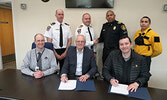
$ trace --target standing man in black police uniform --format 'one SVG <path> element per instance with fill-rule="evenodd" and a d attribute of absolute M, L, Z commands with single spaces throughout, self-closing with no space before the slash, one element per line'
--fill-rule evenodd
<path fill-rule="evenodd" d="M 116 20 L 115 21 L 115 16 L 116 16 L 113 11 L 109 10 L 108 10 L 106 14 L 106 18 L 108 22 L 107 22 L 104 24 L 103 25 L 100 36 L 97 40 L 96 38 L 96 43 L 95 41 L 96 44 L 102 42 L 104 42 L 103 55 L 102 60 L 103 58 L 103 65 L 105 61 L 111 51 L 115 49 L 119 49 L 119 41 L 120 37 L 124 35 L 128 35 L 127 29 L 126 28 L 124 24 Z"/>

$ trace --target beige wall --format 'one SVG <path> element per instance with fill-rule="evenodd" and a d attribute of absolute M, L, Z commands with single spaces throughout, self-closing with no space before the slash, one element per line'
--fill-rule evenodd
<path fill-rule="evenodd" d="M 81 17 L 83 13 L 87 12 L 91 14 L 92 16 L 92 25 L 94 28 L 96 33 L 96 37 L 99 37 L 100 32 L 102 25 L 102 24 L 106 22 L 105 18 L 105 14 L 108 9 L 81 9 L 65 8 L 65 0 L 51 0 L 47 3 L 40 2 L 42 1 L 40 0 L 14 0 L 13 3 L 13 7 L 14 31 L 16 58 L 17 64 L 17 68 L 20 69 L 21 63 L 27 52 L 31 48 L 31 44 L 33 41 L 33 36 L 37 33 L 44 33 L 46 29 L 47 25 L 55 20 L 54 13 L 55 15 L 55 10 L 59 8 L 63 9 L 65 13 L 65 17 L 64 22 L 66 22 L 70 24 L 72 32 L 74 33 L 75 29 L 81 24 Z M 142 16 L 146 15 L 152 18 L 152 23 L 151 28 L 159 34 L 161 38 L 163 47 L 163 53 L 159 56 L 155 58 L 152 59 L 151 71 L 152 75 L 152 76 L 149 82 L 149 86 L 152 87 L 167 89 L 167 81 L 165 77 L 166 75 L 167 77 L 167 64 L 166 60 L 167 52 L 166 54 L 167 48 L 165 44 L 166 42 L 167 44 L 167 28 L 166 30 L 167 24 L 167 12 L 163 11 L 163 4 L 167 4 L 167 0 L 115 0 L 114 8 L 112 10 L 117 14 L 116 19 L 123 22 L 126 26 L 128 30 L 129 34 L 130 37 L 133 38 L 135 32 L 140 28 L 139 25 L 139 21 Z M 97 59 L 99 69 L 101 69 L 101 64 L 102 44 L 98 44 L 97 48 L 98 52 Z M 21 9 L 20 6 L 21 2 L 27 4 L 27 9 L 25 10 Z"/>

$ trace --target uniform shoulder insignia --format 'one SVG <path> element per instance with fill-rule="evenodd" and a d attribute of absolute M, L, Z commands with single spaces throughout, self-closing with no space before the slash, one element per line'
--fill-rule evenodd
<path fill-rule="evenodd" d="M 51 28 L 51 26 L 48 26 L 46 30 L 49 31 Z"/>
<path fill-rule="evenodd" d="M 68 26 L 70 25 L 66 23 L 65 23 L 64 24 Z"/>
<path fill-rule="evenodd" d="M 82 28 L 83 26 L 84 25 L 80 25 L 79 28 Z"/>
<path fill-rule="evenodd" d="M 159 36 L 155 36 L 154 38 L 154 42 L 160 42 L 160 40 Z"/>
<path fill-rule="evenodd" d="M 109 23 L 107 22 L 105 23 L 103 24 L 105 24 Z"/>
<path fill-rule="evenodd" d="M 51 26 L 57 23 L 54 22 L 50 24 Z"/>
<path fill-rule="evenodd" d="M 126 29 L 125 25 L 121 25 L 121 28 L 124 32 Z"/>
<path fill-rule="evenodd" d="M 118 24 L 122 24 L 122 22 L 118 21 Z"/>
<path fill-rule="evenodd" d="M 81 33 L 81 29 L 79 29 L 77 31 L 79 35 Z"/>

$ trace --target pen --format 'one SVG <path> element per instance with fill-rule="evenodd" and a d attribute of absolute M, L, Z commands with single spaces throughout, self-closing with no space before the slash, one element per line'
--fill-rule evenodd
<path fill-rule="evenodd" d="M 68 78 L 67 74 L 65 74 L 65 78 Z M 66 81 L 65 79 L 64 83 L 68 82 Z"/>
<path fill-rule="evenodd" d="M 111 78 L 114 79 L 117 84 L 118 82 L 119 81 L 114 78 L 116 77 L 114 77 Z"/>

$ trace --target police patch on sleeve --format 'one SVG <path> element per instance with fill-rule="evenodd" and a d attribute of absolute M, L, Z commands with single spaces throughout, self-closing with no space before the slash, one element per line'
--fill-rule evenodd
<path fill-rule="evenodd" d="M 126 29 L 125 25 L 121 25 L 121 28 L 124 32 Z"/>
<path fill-rule="evenodd" d="M 48 26 L 46 30 L 49 31 L 51 27 L 52 26 Z"/>
<path fill-rule="evenodd" d="M 79 35 L 81 33 L 81 29 L 79 29 L 77 31 Z"/>
<path fill-rule="evenodd" d="M 154 40 L 154 42 L 160 42 L 160 38 L 158 36 L 156 37 L 155 35 Z"/>

